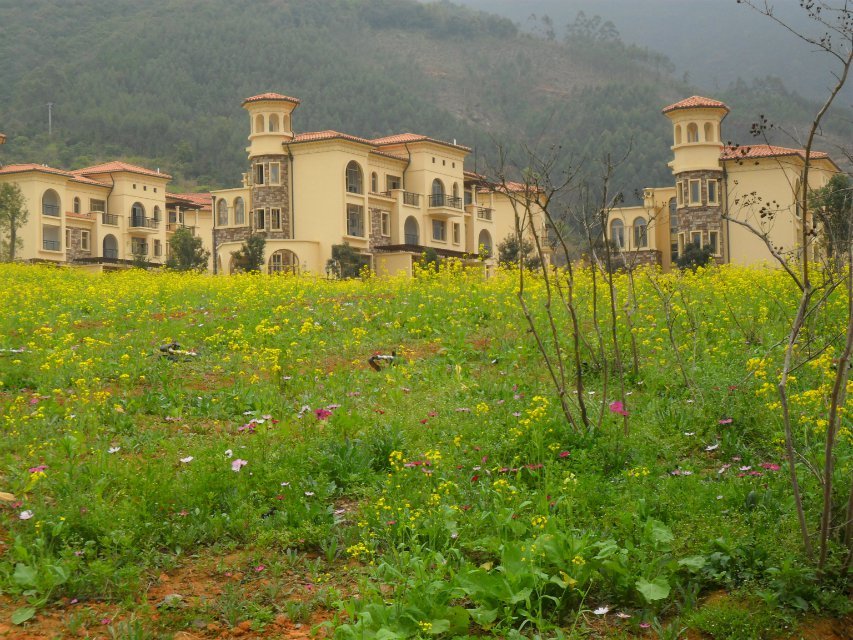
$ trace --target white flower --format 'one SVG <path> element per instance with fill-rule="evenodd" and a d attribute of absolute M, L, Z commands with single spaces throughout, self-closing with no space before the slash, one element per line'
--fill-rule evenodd
<path fill-rule="evenodd" d="M 188 463 L 192 461 L 195 458 L 192 456 L 188 456 L 183 458 L 182 459 L 181 457 L 180 462 L 184 463 Z"/>
<path fill-rule="evenodd" d="M 280 486 L 285 487 L 286 487 L 290 486 L 290 482 L 282 482 Z"/>
<path fill-rule="evenodd" d="M 694 436 L 695 434 L 695 432 L 684 432 L 683 435 L 686 436 Z"/>
<path fill-rule="evenodd" d="M 227 458 L 231 458 L 233 456 L 233 452 L 232 449 L 229 449 L 225 451 L 224 454 Z"/>
<path fill-rule="evenodd" d="M 121 447 L 116 447 L 118 446 L 114 447 L 110 447 L 108 450 L 108 453 L 112 454 L 117 452 L 120 451 Z"/>
<path fill-rule="evenodd" d="M 315 495 L 315 493 L 310 491 L 305 491 L 304 494 L 305 496 L 310 497 Z"/>
<path fill-rule="evenodd" d="M 22 511 L 19 515 L 19 519 L 23 520 L 27 520 L 30 519 L 34 516 L 34 512 L 31 510 L 24 510 L 26 511 Z"/>
<path fill-rule="evenodd" d="M 632 617 L 630 614 L 627 614 L 623 612 L 619 612 L 615 614 L 617 618 L 624 619 L 628 619 Z"/>
<path fill-rule="evenodd" d="M 592 612 L 596 615 L 604 615 L 608 613 L 610 609 L 609 610 L 609 606 L 600 606 Z"/>
<path fill-rule="evenodd" d="M 715 450 L 719 448 L 719 444 L 715 444 L 713 445 L 709 445 L 705 447 L 705 451 L 708 452 L 714 451 Z"/>

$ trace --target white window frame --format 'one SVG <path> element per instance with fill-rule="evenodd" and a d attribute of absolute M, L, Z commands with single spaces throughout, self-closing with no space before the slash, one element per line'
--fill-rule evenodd
<path fill-rule="evenodd" d="M 384 237 L 391 237 L 391 219 L 390 212 L 382 211 L 381 214 L 381 219 L 380 223 L 381 227 L 381 235 Z"/>
<path fill-rule="evenodd" d="M 270 220 L 269 229 L 278 231 L 282 229 L 281 218 L 281 209 L 276 208 L 272 208 L 269 210 L 270 216 Z"/>
<path fill-rule="evenodd" d="M 267 176 L 267 170 L 266 166 L 262 163 L 256 163 L 254 166 L 254 175 L 255 185 L 265 185 Z"/>
<path fill-rule="evenodd" d="M 432 239 L 437 242 L 442 242 L 446 243 L 447 239 L 447 225 L 446 221 L 442 220 L 432 220 Z M 440 234 L 436 235 L 436 230 L 440 230 Z"/>
<path fill-rule="evenodd" d="M 720 181 L 715 179 L 708 179 L 707 182 L 707 201 L 709 205 L 718 205 L 720 201 L 719 198 L 720 185 Z M 714 197 L 712 200 L 711 195 L 712 185 L 713 185 Z"/>
<path fill-rule="evenodd" d="M 365 234 L 364 207 L 360 205 L 352 204 L 347 204 L 346 211 L 346 234 L 351 237 L 364 238 Z M 352 228 L 350 224 L 350 214 L 358 214 L 359 225 L 356 225 L 358 229 Z M 352 231 L 360 231 L 360 234 L 350 232 Z"/>
<path fill-rule="evenodd" d="M 81 231 L 81 250 L 86 251 L 90 251 L 91 244 L 90 243 L 90 231 L 85 229 Z"/>
<path fill-rule="evenodd" d="M 271 162 L 267 165 L 268 179 L 268 184 L 277 186 L 281 184 L 281 163 L 277 162 Z"/>
<path fill-rule="evenodd" d="M 699 179 L 689 179 L 688 182 L 688 190 L 689 206 L 701 206 L 702 202 L 702 181 Z M 694 191 L 694 184 L 697 191 L 698 199 L 693 199 Z"/>
<path fill-rule="evenodd" d="M 690 244 L 696 244 L 697 235 L 698 237 L 698 245 L 700 248 L 704 246 L 703 243 L 703 233 L 700 231 L 691 231 L 690 234 Z"/>
<path fill-rule="evenodd" d="M 153 249 L 153 253 L 154 257 L 162 257 L 162 245 L 160 239 L 154 239 Z"/>
<path fill-rule="evenodd" d="M 461 243 L 461 223 L 453 223 L 453 244 L 458 245 Z"/>
<path fill-rule="evenodd" d="M 267 227 L 267 223 L 266 219 L 267 213 L 266 209 L 260 208 L 255 210 L 255 229 L 258 231 L 266 231 Z"/>
<path fill-rule="evenodd" d="M 709 231 L 709 245 L 713 250 L 713 256 L 721 256 L 720 237 L 720 233 L 717 231 Z M 712 237 L 714 239 L 712 242 Z"/>

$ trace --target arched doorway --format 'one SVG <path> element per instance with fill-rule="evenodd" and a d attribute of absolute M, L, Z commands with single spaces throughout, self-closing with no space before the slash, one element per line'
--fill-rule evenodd
<path fill-rule="evenodd" d="M 145 210 L 142 204 L 137 202 L 132 205 L 131 212 L 131 227 L 145 227 Z"/>
<path fill-rule="evenodd" d="M 404 224 L 404 243 L 408 244 L 419 245 L 419 226 L 417 220 L 413 217 L 409 215 Z"/>
<path fill-rule="evenodd" d="M 272 254 L 268 262 L 268 273 L 273 274 L 283 273 L 298 274 L 299 270 L 299 259 L 295 253 L 286 249 L 281 249 Z"/>
<path fill-rule="evenodd" d="M 445 206 L 445 188 L 443 182 L 437 178 L 433 180 L 430 198 L 430 206 Z"/>
<path fill-rule="evenodd" d="M 112 234 L 108 234 L 103 238 L 102 249 L 102 257 L 116 259 L 118 258 L 118 243 L 116 238 Z"/>
<path fill-rule="evenodd" d="M 56 217 L 60 216 L 61 206 L 61 202 L 57 192 L 52 189 L 49 189 L 44 192 L 42 199 L 42 214 Z"/>
<path fill-rule="evenodd" d="M 484 229 L 480 233 L 478 239 L 478 252 L 479 254 L 487 257 L 492 255 L 493 251 L 492 239 L 490 233 Z"/>

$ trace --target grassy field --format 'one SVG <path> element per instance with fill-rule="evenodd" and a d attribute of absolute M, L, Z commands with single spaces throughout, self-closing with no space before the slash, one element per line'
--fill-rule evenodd
<path fill-rule="evenodd" d="M 306 637 L 313 633 L 347 638 L 446 637 L 701 637 L 738 639 L 787 637 L 816 614 L 827 637 L 843 637 L 848 601 L 844 583 L 817 580 L 802 554 L 784 456 L 776 384 L 784 340 L 799 296 L 782 273 L 726 267 L 675 276 L 635 273 L 636 308 L 627 307 L 628 278 L 619 275 L 617 331 L 625 362 L 626 402 L 619 405 L 612 353 L 598 354 L 588 272 L 579 275 L 586 402 L 597 428 L 577 432 L 568 427 L 516 298 L 517 275 L 503 273 L 488 281 L 454 270 L 417 278 L 337 282 L 266 276 L 214 277 L 133 271 L 101 275 L 40 267 L 4 266 L 0 268 L 0 591 L 0 637 L 200 638 L 205 637 Z M 834 346 L 843 337 L 846 296 L 837 289 L 822 314 L 811 319 L 790 390 L 803 465 L 820 461 Z M 846 416 L 839 444 L 838 485 L 849 485 L 853 445 Z M 817 480 L 806 472 L 803 477 L 809 522 L 817 523 Z M 530 303 L 541 320 L 543 286 L 529 282 Z M 395 352 L 395 366 L 369 367 L 368 357 Z M 601 331 L 609 332 L 607 299 L 599 297 Z M 159 347 L 180 344 L 179 354 L 166 358 Z M 832 548 L 831 565 L 838 566 L 842 550 Z"/>

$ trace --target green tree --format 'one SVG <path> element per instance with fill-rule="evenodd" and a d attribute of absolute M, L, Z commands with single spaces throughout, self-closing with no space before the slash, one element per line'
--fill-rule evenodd
<path fill-rule="evenodd" d="M 541 264 L 540 258 L 536 255 L 534 245 L 530 240 L 522 239 L 520 243 L 518 236 L 514 233 L 507 236 L 502 242 L 498 244 L 498 260 L 503 265 L 512 267 L 518 265 L 520 252 L 523 265 L 528 269 L 537 269 Z"/>
<path fill-rule="evenodd" d="M 710 246 L 701 247 L 698 243 L 688 243 L 680 254 L 677 260 L 677 266 L 681 269 L 685 269 L 689 268 L 695 270 L 699 267 L 706 266 L 712 259 L 713 251 Z"/>
<path fill-rule="evenodd" d="M 258 234 L 252 234 L 238 251 L 232 252 L 235 262 L 240 270 L 247 272 L 260 272 L 264 266 L 265 244 L 265 236 Z"/>
<path fill-rule="evenodd" d="M 326 269 L 327 274 L 343 279 L 355 278 L 360 276 L 362 270 L 365 266 L 369 266 L 369 258 L 355 249 L 346 242 L 342 244 L 337 244 L 332 246 L 332 258 L 327 262 Z"/>
<path fill-rule="evenodd" d="M 25 199 L 17 183 L 5 183 L 0 186 L 0 259 L 11 262 L 15 260 L 17 250 L 22 248 L 22 241 L 17 235 L 17 231 L 27 222 L 28 212 Z"/>
<path fill-rule="evenodd" d="M 419 266 L 423 269 L 432 269 L 438 271 L 440 264 L 440 259 L 435 249 L 429 246 L 423 253 L 419 262 Z"/>
<path fill-rule="evenodd" d="M 848 255 L 853 234 L 853 184 L 848 174 L 834 174 L 827 185 L 816 191 L 812 197 L 812 208 L 823 229 L 824 242 L 829 259 L 838 259 Z"/>
<path fill-rule="evenodd" d="M 170 242 L 170 254 L 166 261 L 167 268 L 179 271 L 203 270 L 207 267 L 207 263 L 211 253 L 204 249 L 201 237 L 194 236 L 190 230 L 182 227 L 175 231 Z"/>

